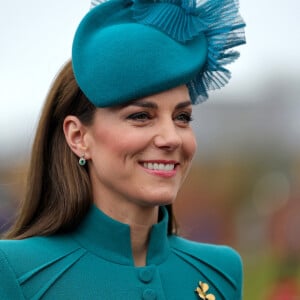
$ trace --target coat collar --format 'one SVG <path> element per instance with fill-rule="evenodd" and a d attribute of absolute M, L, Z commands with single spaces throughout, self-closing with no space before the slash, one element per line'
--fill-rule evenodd
<path fill-rule="evenodd" d="M 130 235 L 130 229 L 129 225 L 121 223 L 111 218 L 105 214 L 94 205 L 93 205 L 85 218 L 79 226 L 73 236 L 82 246 L 94 254 L 107 260 L 118 264 L 134 266 L 134 262 L 132 254 Z M 150 234 L 146 264 L 160 264 L 166 259 L 170 252 L 170 248 L 167 234 L 168 218 L 168 213 L 165 207 L 160 207 L 161 220 L 157 224 L 153 225 Z"/>

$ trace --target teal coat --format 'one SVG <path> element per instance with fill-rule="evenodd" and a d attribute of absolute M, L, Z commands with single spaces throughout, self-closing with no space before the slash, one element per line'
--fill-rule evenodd
<path fill-rule="evenodd" d="M 167 230 L 168 216 L 165 208 L 162 209 L 163 217 L 161 221 L 153 226 L 150 236 L 147 258 L 147 263 L 145 267 L 135 267 L 132 256 L 129 226 L 118 222 L 108 217 L 94 206 L 77 230 L 71 234 L 46 237 L 34 237 L 22 240 L 0 240 L 0 300 L 38 299 L 65 300 L 72 299 L 131 300 L 141 299 L 148 300 L 191 300 L 202 299 L 195 290 L 200 282 L 208 284 L 209 288 L 205 295 L 213 294 L 217 300 L 242 300 L 241 292 L 242 280 L 242 268 L 240 256 L 232 249 L 228 247 L 197 243 L 186 240 L 177 236 L 167 236 Z"/>

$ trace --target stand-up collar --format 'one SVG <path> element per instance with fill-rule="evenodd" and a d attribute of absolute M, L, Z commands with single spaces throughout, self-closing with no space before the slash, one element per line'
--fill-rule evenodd
<path fill-rule="evenodd" d="M 112 262 L 124 265 L 134 265 L 134 262 L 132 252 L 130 234 L 130 228 L 128 224 L 122 223 L 111 218 L 105 214 L 94 205 L 93 205 L 87 215 L 74 234 L 74 238 L 85 248 L 96 255 Z M 168 213 L 165 207 L 160 207 L 162 217 L 160 221 L 151 227 L 146 263 L 147 265 L 154 264 L 159 264 L 166 259 L 170 251 L 167 233 L 168 219 Z"/>

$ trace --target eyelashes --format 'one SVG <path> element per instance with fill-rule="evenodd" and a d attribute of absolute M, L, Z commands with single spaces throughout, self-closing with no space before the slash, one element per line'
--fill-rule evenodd
<path fill-rule="evenodd" d="M 181 113 L 176 116 L 176 119 L 179 121 L 186 123 L 191 123 L 189 122 L 193 121 L 193 118 L 191 114 L 189 113 L 184 112 L 186 113 Z"/>
<path fill-rule="evenodd" d="M 143 121 L 141 122 L 153 119 L 153 117 L 147 112 L 138 112 L 136 113 L 130 114 L 127 118 L 127 119 L 135 121 Z"/>
<path fill-rule="evenodd" d="M 143 111 L 141 112 L 137 112 L 129 115 L 126 119 L 139 122 L 146 122 L 151 120 L 155 118 L 155 116 L 148 112 Z M 190 123 L 193 119 L 191 113 L 187 112 L 181 112 L 176 114 L 172 117 L 175 122 L 178 122 L 186 124 Z"/>

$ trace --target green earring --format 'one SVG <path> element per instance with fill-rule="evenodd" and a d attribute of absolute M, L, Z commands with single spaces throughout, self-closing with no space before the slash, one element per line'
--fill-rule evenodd
<path fill-rule="evenodd" d="M 79 162 L 78 160 L 80 166 L 82 166 L 86 165 L 86 159 L 84 158 L 84 154 L 79 158 Z"/>

